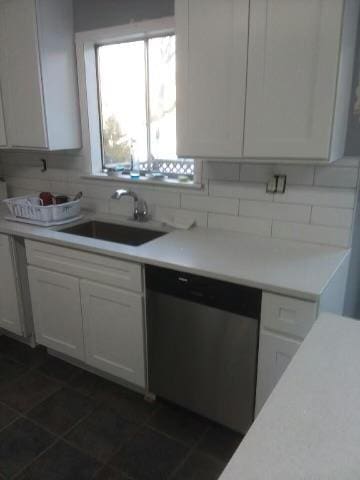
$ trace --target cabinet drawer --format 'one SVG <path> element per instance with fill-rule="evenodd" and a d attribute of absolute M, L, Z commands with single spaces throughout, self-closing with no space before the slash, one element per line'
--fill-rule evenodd
<path fill-rule="evenodd" d="M 263 328 L 304 339 L 316 319 L 317 313 L 317 304 L 312 302 L 304 301 L 278 295 L 263 293 L 262 302 L 261 324 Z"/>
<path fill-rule="evenodd" d="M 106 256 L 84 252 L 76 250 L 38 242 L 30 241 L 26 241 L 26 248 L 28 264 L 49 270 L 67 274 L 84 279 L 97 281 L 99 283 L 110 285 L 137 292 L 142 292 L 142 275 L 141 265 L 134 263 Z"/>
<path fill-rule="evenodd" d="M 281 377 L 287 368 L 302 342 L 291 339 L 269 332 L 261 331 L 260 335 L 259 344 L 258 368 L 256 401 L 256 415 L 258 414 Z"/>

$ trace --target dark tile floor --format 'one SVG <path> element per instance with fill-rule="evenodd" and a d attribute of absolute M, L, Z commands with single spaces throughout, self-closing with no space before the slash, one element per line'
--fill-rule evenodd
<path fill-rule="evenodd" d="M 146 403 L 142 396 L 48 355 L 43 348 L 32 349 L 5 336 L 0 336 L 0 479 L 41 480 L 216 480 L 241 440 L 241 436 L 187 411 L 163 402 Z"/>

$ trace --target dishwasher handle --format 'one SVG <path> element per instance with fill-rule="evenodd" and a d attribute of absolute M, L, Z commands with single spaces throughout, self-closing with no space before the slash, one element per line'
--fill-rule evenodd
<path fill-rule="evenodd" d="M 147 290 L 165 294 L 191 301 L 259 320 L 261 311 L 261 300 L 262 294 L 261 290 L 254 288 L 235 284 L 192 274 L 151 266 L 146 266 L 146 284 Z"/>

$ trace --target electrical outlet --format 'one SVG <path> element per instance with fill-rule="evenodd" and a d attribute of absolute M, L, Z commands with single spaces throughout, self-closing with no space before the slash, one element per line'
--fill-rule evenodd
<path fill-rule="evenodd" d="M 269 193 L 275 193 L 284 194 L 286 190 L 286 182 L 287 178 L 286 175 L 274 175 L 267 183 L 266 188 L 266 192 Z"/>
<path fill-rule="evenodd" d="M 266 188 L 266 192 L 269 193 L 276 193 L 277 187 L 277 181 L 276 176 L 273 176 L 267 183 Z"/>
<path fill-rule="evenodd" d="M 287 179 L 286 175 L 278 175 L 277 178 L 277 184 L 276 193 L 283 194 L 285 193 L 286 189 L 286 185 Z"/>

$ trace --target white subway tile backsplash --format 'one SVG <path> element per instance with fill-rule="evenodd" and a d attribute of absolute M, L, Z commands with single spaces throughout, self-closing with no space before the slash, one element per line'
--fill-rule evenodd
<path fill-rule="evenodd" d="M 88 197 L 84 197 L 83 196 L 81 205 L 84 210 L 88 210 L 90 212 L 94 212 L 98 214 L 108 214 L 109 212 L 109 208 L 108 201 L 96 199 Z"/>
<path fill-rule="evenodd" d="M 340 227 L 351 228 L 353 219 L 354 209 L 334 208 L 312 206 L 311 223 L 314 224 L 328 226 Z"/>
<path fill-rule="evenodd" d="M 325 206 L 332 207 L 353 208 L 355 201 L 355 189 L 340 189 L 320 187 L 312 187 L 288 186 L 284 194 L 274 194 L 274 201 L 276 202 L 283 203 Z"/>
<path fill-rule="evenodd" d="M 49 190 L 50 184 L 48 181 L 44 181 L 40 179 L 18 178 L 13 177 L 7 178 L 7 183 L 10 187 L 16 186 L 16 188 L 21 189 L 27 190 L 35 194 L 40 192 Z"/>
<path fill-rule="evenodd" d="M 217 213 L 221 213 L 237 215 L 239 206 L 239 200 L 235 199 L 225 198 L 213 196 L 205 196 L 185 194 L 181 194 L 181 208 L 191 210 L 201 211 Z"/>
<path fill-rule="evenodd" d="M 209 191 L 210 195 L 226 197 L 232 197 L 242 199 L 256 200 L 271 201 L 273 200 L 273 194 L 266 193 L 266 184 L 250 183 L 220 182 L 210 182 Z"/>
<path fill-rule="evenodd" d="M 357 184 L 358 176 L 358 168 L 353 168 L 343 167 L 339 168 L 333 167 L 317 167 L 315 173 L 315 185 L 319 186 L 351 188 L 355 188 Z"/>
<path fill-rule="evenodd" d="M 176 215 L 180 214 L 182 218 L 189 220 L 194 219 L 197 226 L 202 227 L 207 227 L 207 223 L 208 217 L 207 213 L 201 212 L 197 212 L 192 210 L 176 209 L 169 208 L 163 207 L 156 207 L 154 214 L 154 219 L 158 221 L 165 221 L 170 219 L 170 221 L 174 221 Z"/>
<path fill-rule="evenodd" d="M 49 186 L 48 190 L 54 193 L 60 194 L 62 193 L 70 196 L 74 196 L 79 192 L 83 191 L 83 185 L 81 184 L 71 182 L 55 181 L 51 181 L 50 183 L 49 181 Z"/>
<path fill-rule="evenodd" d="M 238 181 L 240 176 L 240 164 L 238 163 L 219 162 L 211 161 L 206 161 L 203 165 L 203 178 L 209 180 L 232 181 Z"/>
<path fill-rule="evenodd" d="M 108 200 L 116 189 L 112 186 L 105 183 L 94 182 L 88 181 L 84 181 L 82 184 L 82 189 L 84 196 L 92 198 L 103 199 Z M 121 188 L 120 186 L 117 188 Z"/>
<path fill-rule="evenodd" d="M 176 193 L 170 192 L 165 189 L 158 189 L 160 190 L 152 189 L 143 189 L 139 188 L 135 191 L 150 205 L 155 205 L 167 207 L 172 207 L 176 208 L 180 207 L 180 193 Z"/>
<path fill-rule="evenodd" d="M 344 229 L 325 226 L 303 224 L 299 224 L 287 222 L 274 221 L 272 228 L 272 236 L 278 238 L 294 240 L 306 242 L 323 244 L 328 245 L 346 247 L 350 246 L 351 233 L 350 229 Z"/>
<path fill-rule="evenodd" d="M 282 204 L 271 202 L 262 202 L 256 201 L 240 200 L 239 214 L 245 216 L 280 220 L 303 223 L 309 223 L 311 211 L 311 207 L 303 205 Z"/>
<path fill-rule="evenodd" d="M 133 200 L 129 197 L 125 197 L 120 200 L 108 199 L 106 202 L 107 207 L 108 205 L 108 210 L 111 215 L 117 215 L 129 217 L 133 216 L 134 208 Z"/>
<path fill-rule="evenodd" d="M 132 184 L 111 180 L 89 180 L 82 177 L 86 169 L 87 158 L 73 153 L 8 152 L 2 154 L 1 168 L 8 183 L 9 195 L 16 196 L 33 194 L 42 191 L 50 191 L 72 195 L 80 191 L 84 191 L 83 208 L 98 213 L 131 216 L 133 212 L 133 199 L 110 200 L 112 193 L 119 188 L 132 189 L 148 202 L 150 211 L 156 221 L 164 217 L 173 218 L 176 214 L 195 219 L 198 226 L 224 229 L 255 234 L 344 247 L 350 242 L 359 165 L 359 158 L 346 158 L 331 165 L 319 166 L 306 165 L 258 164 L 217 161 L 203 161 L 202 179 L 205 188 L 196 190 L 180 186 L 168 187 L 136 183 Z M 266 183 L 273 174 L 287 174 L 287 189 L 285 194 L 266 194 Z M 42 156 L 48 160 L 48 171 L 41 174 L 39 161 Z"/>
<path fill-rule="evenodd" d="M 208 217 L 208 228 L 222 229 L 264 236 L 271 236 L 271 220 L 243 217 L 215 214 L 210 213 Z"/>
<path fill-rule="evenodd" d="M 331 166 L 336 167 L 354 167 L 358 168 L 360 159 L 359 157 L 345 157 L 332 163 Z"/>
<path fill-rule="evenodd" d="M 270 178 L 274 175 L 287 175 L 287 183 L 291 185 L 312 185 L 314 180 L 314 167 L 310 166 L 288 165 L 255 165 L 245 164 L 241 166 L 240 181 L 247 182 L 254 182 L 267 183 Z"/>
<path fill-rule="evenodd" d="M 267 183 L 270 178 L 274 175 L 274 165 L 258 165 L 244 164 L 241 166 L 240 177 L 240 181 L 242 182 L 263 183 Z"/>

